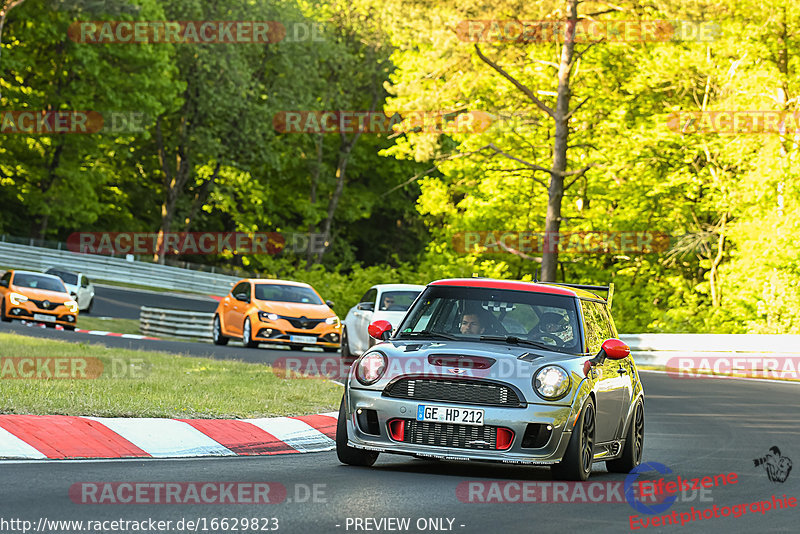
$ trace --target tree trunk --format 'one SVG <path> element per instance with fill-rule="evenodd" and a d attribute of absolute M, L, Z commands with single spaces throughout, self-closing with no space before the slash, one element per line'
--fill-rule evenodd
<path fill-rule="evenodd" d="M 315 263 L 320 263 L 323 256 L 330 244 L 331 238 L 331 228 L 333 219 L 344 188 L 347 167 L 352 150 L 360 136 L 360 132 L 357 132 L 349 142 L 344 134 L 341 135 L 341 142 L 336 173 L 336 186 L 329 202 L 327 214 L 322 227 L 322 236 L 321 240 L 324 245 L 323 249 L 316 251 L 316 259 Z"/>
<path fill-rule="evenodd" d="M 720 222 L 719 238 L 716 255 L 712 261 L 709 277 L 712 305 L 713 308 L 718 308 L 721 304 L 721 293 L 718 286 L 719 279 L 718 274 L 718 267 L 723 259 L 725 239 L 725 234 L 727 219 L 727 213 L 724 213 Z"/>
<path fill-rule="evenodd" d="M 161 168 L 165 196 L 161 208 L 161 225 L 158 233 L 155 253 L 153 259 L 155 263 L 164 264 L 165 251 L 162 251 L 164 240 L 164 235 L 170 233 L 178 199 L 186 184 L 191 174 L 191 167 L 190 158 L 186 155 L 185 144 L 187 136 L 187 126 L 185 122 L 181 126 L 181 135 L 179 144 L 176 150 L 174 170 L 169 164 L 169 158 L 162 134 L 161 123 L 161 117 L 156 122 L 156 137 L 159 161 Z"/>
<path fill-rule="evenodd" d="M 545 225 L 545 235 L 543 251 L 541 281 L 555 282 L 557 273 L 560 224 L 561 220 L 561 208 L 564 191 L 564 175 L 566 171 L 570 112 L 570 79 L 574 49 L 574 38 L 577 21 L 577 0 L 568 0 L 568 16 L 558 73 L 558 83 L 556 107 L 554 111 L 555 135 L 553 146 L 553 155 L 548 192 L 548 201 Z"/>
<path fill-rule="evenodd" d="M 323 162 L 323 146 L 324 138 L 321 132 L 317 137 L 317 155 L 316 164 L 312 176 L 312 180 L 310 194 L 310 203 L 313 207 L 317 202 L 317 190 Z M 306 252 L 306 270 L 309 270 L 314 263 L 314 252 L 311 247 L 312 237 L 318 225 L 315 223 L 308 226 L 308 238 Z"/>

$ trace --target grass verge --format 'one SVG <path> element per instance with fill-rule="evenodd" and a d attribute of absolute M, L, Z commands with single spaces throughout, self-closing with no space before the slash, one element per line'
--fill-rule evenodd
<path fill-rule="evenodd" d="M 98 330 L 124 334 L 140 334 L 139 329 L 139 321 L 135 319 L 105 318 L 101 318 L 83 313 L 79 313 L 77 324 L 77 329 Z"/>
<path fill-rule="evenodd" d="M 333 411 L 337 409 L 342 395 L 342 387 L 323 379 L 294 379 L 277 377 L 270 367 L 260 364 L 192 357 L 155 352 L 114 349 L 100 345 L 40 339 L 12 334 L 0 334 L 0 414 L 47 414 L 117 417 L 220 418 L 244 418 L 295 415 Z M 64 368 L 77 371 L 71 376 L 81 376 L 81 366 L 75 369 L 74 362 L 82 363 L 88 376 L 101 369 L 97 378 L 48 378 L 44 367 L 48 365 L 53 377 L 59 361 L 67 363 Z M 32 372 L 40 378 L 19 378 Z M 22 363 L 32 358 L 33 363 Z"/>

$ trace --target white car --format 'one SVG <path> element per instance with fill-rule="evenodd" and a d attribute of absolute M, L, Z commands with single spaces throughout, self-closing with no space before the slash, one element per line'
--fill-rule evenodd
<path fill-rule="evenodd" d="M 92 308 L 95 295 L 95 289 L 93 285 L 86 275 L 82 273 L 77 273 L 64 269 L 56 267 L 51 267 L 45 271 L 45 273 L 59 277 L 64 283 L 67 290 L 74 300 L 78 301 L 79 310 L 90 314 Z"/>
<path fill-rule="evenodd" d="M 401 284 L 382 284 L 373 286 L 364 294 L 357 305 L 350 309 L 343 323 L 341 354 L 343 359 L 350 360 L 362 354 L 371 346 L 375 344 L 375 340 L 370 337 L 367 330 L 369 324 L 376 320 L 387 320 L 395 327 L 403 318 L 411 305 L 425 286 L 421 285 Z"/>

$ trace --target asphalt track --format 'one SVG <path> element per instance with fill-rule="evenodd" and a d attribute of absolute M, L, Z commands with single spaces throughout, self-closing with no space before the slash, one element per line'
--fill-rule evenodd
<path fill-rule="evenodd" d="M 130 319 L 139 319 L 139 310 L 141 306 L 146 306 L 204 312 L 213 312 L 216 308 L 218 302 L 210 297 L 195 295 L 176 293 L 159 292 L 104 285 L 95 285 L 95 298 L 91 315 L 101 317 L 108 317 Z"/>
<path fill-rule="evenodd" d="M 41 517 L 50 520 L 173 520 L 172 532 L 187 532 L 173 527 L 179 519 L 205 519 L 207 531 L 200 526 L 198 532 L 224 532 L 210 527 L 211 518 L 279 518 L 279 532 L 461 532 L 465 533 L 604 532 L 631 532 L 629 517 L 646 517 L 626 503 L 565 502 L 561 503 L 519 502 L 491 503 L 465 502 L 455 493 L 459 483 L 472 481 L 551 482 L 548 469 L 495 464 L 426 461 L 383 454 L 372 469 L 341 466 L 333 452 L 252 458 L 56 462 L 0 463 L 0 532 L 13 532 L 1 520 L 24 519 L 37 523 Z M 800 415 L 798 411 L 799 385 L 773 382 L 713 379 L 674 379 L 658 373 L 642 373 L 647 398 L 644 461 L 661 463 L 673 472 L 667 475 L 643 474 L 644 479 L 696 478 L 737 472 L 737 483 L 713 489 L 703 497 L 690 491 L 662 515 L 714 507 L 726 507 L 771 499 L 773 495 L 800 498 L 800 468 L 795 468 L 784 483 L 770 482 L 763 467 L 755 467 L 752 459 L 764 456 L 772 446 L 778 446 L 784 456 L 800 462 Z M 67 494 L 74 482 L 113 482 L 278 482 L 287 488 L 287 499 L 277 504 L 77 504 Z M 53 338 L 100 342 L 110 345 L 267 362 L 290 351 L 223 347 L 189 343 L 105 338 L 4 324 L 0 329 Z M 638 529 L 648 532 L 797 532 L 800 507 L 734 516 L 697 520 L 686 524 Z M 355 519 L 410 518 L 410 527 L 402 530 L 355 528 Z M 626 475 L 608 474 L 602 464 L 597 464 L 590 482 L 621 482 Z M 417 528 L 417 520 L 445 517 L 444 528 Z M 314 484 L 319 489 L 316 501 L 296 497 L 305 497 Z M 519 499 L 521 492 L 511 492 L 509 497 Z"/>

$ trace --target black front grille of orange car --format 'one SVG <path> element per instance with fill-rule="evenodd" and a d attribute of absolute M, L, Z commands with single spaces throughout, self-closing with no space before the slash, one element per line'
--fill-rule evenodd
<path fill-rule="evenodd" d="M 470 449 L 495 450 L 497 441 L 497 426 L 476 426 L 447 423 L 424 422 L 408 419 L 405 421 L 404 442 L 423 445 Z"/>
<path fill-rule="evenodd" d="M 44 305 L 44 300 L 29 299 L 29 301 L 35 304 L 38 308 L 46 310 L 55 310 L 63 304 L 53 302 L 51 301 L 47 301 L 49 305 L 47 306 Z"/>
<path fill-rule="evenodd" d="M 384 392 L 386 396 L 416 400 L 450 402 L 488 406 L 517 407 L 522 405 L 520 398 L 512 388 L 505 385 L 490 382 L 462 379 L 458 380 L 411 378 L 404 378 L 389 385 Z"/>
<path fill-rule="evenodd" d="M 291 325 L 295 328 L 300 329 L 313 329 L 320 323 L 325 321 L 325 319 L 309 319 L 304 317 L 298 318 L 291 317 L 281 316 L 282 319 L 289 321 Z"/>

